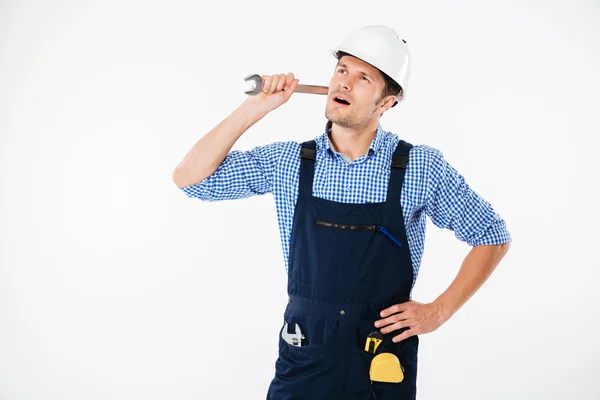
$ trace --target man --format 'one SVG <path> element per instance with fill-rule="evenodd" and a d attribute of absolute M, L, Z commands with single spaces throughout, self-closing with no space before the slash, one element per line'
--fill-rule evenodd
<path fill-rule="evenodd" d="M 338 60 L 328 91 L 325 115 L 328 121 L 323 134 L 308 142 L 277 142 L 244 151 L 231 151 L 233 144 L 249 127 L 289 100 L 299 81 L 292 74 L 264 76 L 263 92 L 251 97 L 199 141 L 189 152 L 173 173 L 174 182 L 189 196 L 208 201 L 242 198 L 259 194 L 272 193 L 276 201 L 284 258 L 287 267 L 289 301 L 284 314 L 286 324 L 281 328 L 276 373 L 266 396 L 271 399 L 361 399 L 368 398 L 406 400 L 416 397 L 418 335 L 434 331 L 446 321 L 478 290 L 507 252 L 511 238 L 504 221 L 488 202 L 471 189 L 460 174 L 445 161 L 440 151 L 425 145 L 413 146 L 380 126 L 380 117 L 404 98 L 410 69 L 408 47 L 393 29 L 381 25 L 364 27 L 352 32 L 334 53 Z M 421 259 L 427 214 L 436 226 L 453 230 L 457 238 L 473 246 L 451 286 L 432 303 L 421 303 L 410 299 Z M 382 375 L 377 375 L 378 366 L 394 366 Z"/>

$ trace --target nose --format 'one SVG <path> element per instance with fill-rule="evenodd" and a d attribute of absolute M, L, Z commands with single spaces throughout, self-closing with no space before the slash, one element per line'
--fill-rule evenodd
<path fill-rule="evenodd" d="M 345 90 L 343 91 L 348 91 L 351 89 L 350 78 L 349 76 L 345 75 L 343 75 L 340 79 L 339 77 L 338 86 L 339 88 Z"/>

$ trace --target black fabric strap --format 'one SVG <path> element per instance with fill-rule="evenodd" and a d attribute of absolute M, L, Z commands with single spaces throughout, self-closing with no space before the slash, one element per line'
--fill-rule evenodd
<path fill-rule="evenodd" d="M 409 160 L 409 154 L 413 145 L 402 140 L 400 140 L 393 154 L 391 162 L 391 170 L 386 199 L 386 203 L 394 203 L 398 204 L 400 200 L 405 173 Z"/>
<path fill-rule="evenodd" d="M 312 140 L 302 143 L 301 148 L 301 162 L 299 180 L 299 194 L 307 197 L 312 197 L 312 190 L 314 174 L 314 169 L 316 158 L 316 141 Z"/>
<path fill-rule="evenodd" d="M 311 160 L 316 160 L 316 150 L 315 150 L 311 148 L 302 147 L 301 150 L 301 157 L 304 158 Z"/>
<path fill-rule="evenodd" d="M 398 155 L 394 154 L 392 157 L 392 162 L 391 167 L 394 168 L 406 168 L 407 164 L 408 164 L 409 158 L 408 156 Z"/>

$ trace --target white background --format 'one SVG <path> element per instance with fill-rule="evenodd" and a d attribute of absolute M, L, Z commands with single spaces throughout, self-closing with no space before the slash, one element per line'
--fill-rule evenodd
<path fill-rule="evenodd" d="M 245 75 L 295 72 L 301 83 L 328 85 L 336 62 L 327 50 L 339 44 L 352 29 L 377 23 L 394 27 L 410 46 L 414 66 L 405 101 L 383 116 L 381 125 L 411 143 L 434 146 L 505 219 L 513 237 L 513 247 L 483 288 L 439 330 L 420 337 L 418 399 L 600 399 L 598 259 L 598 144 L 600 95 L 600 4 L 596 1 L 456 1 L 300 2 L 291 6 L 281 2 L 227 3 L 134 1 L 54 2 L 3 0 L 0 7 L 0 400 L 151 399 L 263 399 L 274 372 L 279 329 L 286 300 L 286 278 L 272 195 L 228 202 L 206 203 L 186 197 L 173 183 L 171 174 L 186 152 L 244 100 Z M 243 149 L 280 140 L 306 141 L 322 133 L 325 122 L 324 96 L 299 94 L 250 129 L 233 148 Z M 428 220 L 426 247 L 413 299 L 432 302 L 452 281 L 469 249 L 449 231 L 438 229 Z"/>

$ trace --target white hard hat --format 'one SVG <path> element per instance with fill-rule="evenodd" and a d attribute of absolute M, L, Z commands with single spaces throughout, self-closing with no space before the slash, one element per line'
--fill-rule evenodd
<path fill-rule="evenodd" d="M 360 28 L 353 31 L 346 37 L 342 44 L 335 49 L 330 50 L 337 59 L 339 51 L 347 53 L 368 63 L 375 67 L 399 84 L 402 89 L 396 96 L 397 102 L 402 101 L 406 95 L 406 88 L 410 72 L 410 59 L 409 50 L 405 40 L 399 37 L 394 29 L 381 25 L 374 25 Z"/>

